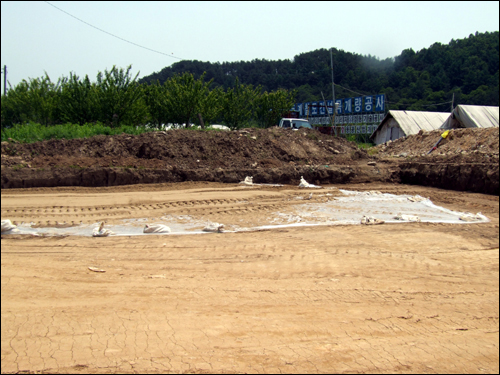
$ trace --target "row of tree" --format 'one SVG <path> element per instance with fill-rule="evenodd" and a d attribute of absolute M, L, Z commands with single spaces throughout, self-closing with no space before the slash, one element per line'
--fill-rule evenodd
<path fill-rule="evenodd" d="M 405 49 L 398 57 L 381 60 L 373 56 L 364 56 L 332 48 L 336 98 L 343 98 L 361 95 L 387 94 L 390 109 L 424 110 L 431 111 L 448 111 L 453 95 L 457 104 L 467 104 L 499 106 L 499 33 L 497 32 L 476 33 L 464 39 L 452 40 L 447 45 L 436 43 L 417 52 L 411 49 Z M 289 60 L 262 60 L 216 63 L 196 61 L 180 61 L 152 75 L 142 78 L 140 82 L 165 81 L 177 73 L 187 71 L 192 73 L 197 77 L 206 72 L 207 79 L 213 79 L 213 85 L 225 89 L 233 86 L 236 75 L 242 83 L 262 86 L 264 90 L 272 91 L 281 88 L 289 90 L 297 90 L 297 102 L 309 102 L 322 100 L 321 92 L 331 94 L 331 83 L 330 50 L 320 49 L 314 51 L 300 54 Z"/>
<path fill-rule="evenodd" d="M 109 126 L 150 124 L 157 127 L 166 123 L 183 124 L 200 123 L 200 117 L 208 123 L 222 123 L 234 128 L 253 123 L 263 127 L 274 126 L 295 102 L 309 102 L 322 100 L 322 93 L 331 93 L 331 79 L 330 56 L 333 56 L 336 99 L 363 95 L 386 94 L 389 109 L 448 111 L 453 96 L 454 104 L 499 105 L 499 32 L 476 33 L 460 40 L 453 40 L 447 45 L 436 43 L 417 52 L 407 49 L 393 59 L 380 60 L 372 56 L 363 56 L 334 49 L 322 49 L 298 55 L 289 60 L 212 63 L 186 60 L 175 63 L 159 72 L 139 80 L 131 75 L 131 67 L 124 69 L 115 68 L 98 74 L 96 82 L 91 82 L 87 75 L 83 80 L 72 73 L 53 83 L 48 76 L 23 81 L 10 89 L 1 102 L 1 128 L 30 121 L 46 124 L 101 122 Z"/>
<path fill-rule="evenodd" d="M 25 123 L 30 121 L 47 125 L 70 123 L 82 124 L 99 122 L 114 127 L 125 125 L 145 125 L 158 128 L 166 124 L 176 124 L 187 127 L 193 124 L 224 123 L 232 129 L 239 128 L 252 122 L 262 127 L 269 127 L 277 124 L 279 120 L 294 105 L 296 94 L 294 90 L 279 89 L 268 92 L 258 85 L 242 84 L 236 76 L 230 88 L 224 89 L 220 86 L 212 88 L 213 78 L 207 81 L 204 72 L 197 79 L 189 71 L 174 75 L 163 82 L 141 83 L 137 81 L 138 74 L 133 78 L 130 66 L 125 69 L 113 67 L 110 71 L 99 72 L 95 82 L 91 82 L 87 75 L 83 80 L 72 73 L 53 82 L 46 73 L 45 77 L 26 80 L 11 88 L 1 99 L 1 126 L 6 129 L 17 123 Z"/>

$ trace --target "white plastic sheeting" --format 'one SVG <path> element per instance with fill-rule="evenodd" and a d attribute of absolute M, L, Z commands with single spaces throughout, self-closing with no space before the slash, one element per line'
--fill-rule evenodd
<path fill-rule="evenodd" d="M 479 212 L 480 213 L 475 214 L 469 213 L 464 213 L 459 219 L 463 221 L 470 222 L 479 222 L 483 221 L 488 220 L 486 217 Z"/>
<path fill-rule="evenodd" d="M 262 219 L 270 224 L 257 227 L 244 227 L 244 217 L 242 217 L 243 223 L 238 222 L 238 226 L 230 223 L 230 228 L 235 231 L 242 231 L 288 227 L 297 227 L 319 225 L 357 225 L 361 224 L 360 218 L 366 217 L 365 222 L 368 226 L 378 220 L 383 221 L 387 224 L 392 223 L 426 222 L 471 225 L 488 222 L 488 218 L 480 213 L 475 214 L 467 212 L 452 211 L 434 204 L 429 199 L 420 196 L 384 194 L 378 191 L 359 192 L 339 189 L 341 196 L 335 196 L 328 194 L 315 193 L 319 199 L 328 196 L 327 200 L 317 201 L 308 201 L 302 197 L 304 203 L 294 206 L 294 211 L 269 213 L 268 217 Z M 30 224 L 18 224 L 16 232 L 2 232 L 2 234 L 15 233 L 37 235 L 72 235 L 106 237 L 113 234 L 117 236 L 126 236 L 147 235 L 143 231 L 147 218 L 124 219 L 122 224 L 108 225 L 109 229 L 105 228 L 103 222 L 99 223 L 99 228 L 94 225 L 80 225 L 64 228 L 32 228 Z M 176 216 L 168 215 L 161 218 L 171 229 L 171 233 L 157 233 L 165 235 L 171 235 L 214 233 L 225 232 L 223 224 L 203 221 L 187 215 Z M 2 220 L 2 227 L 9 225 L 14 225 L 8 220 Z"/>
<path fill-rule="evenodd" d="M 360 192 L 339 189 L 344 195 L 326 203 L 317 208 L 319 212 L 324 212 L 329 215 L 333 221 L 346 221 L 350 222 L 355 221 L 357 217 L 364 215 L 368 216 L 372 215 L 388 223 L 393 223 L 413 221 L 417 221 L 416 216 L 423 222 L 431 222 L 452 223 L 459 224 L 465 222 L 459 218 L 465 215 L 465 213 L 454 211 L 435 205 L 430 199 L 419 196 L 401 195 L 388 194 L 375 191 Z M 485 222 L 489 221 L 487 217 L 481 214 L 475 222 Z M 315 204 L 312 204 L 310 210 L 314 209 Z"/>
<path fill-rule="evenodd" d="M 143 230 L 143 233 L 171 233 L 171 229 L 167 226 L 162 224 L 146 224 Z"/>
<path fill-rule="evenodd" d="M 420 218 L 418 216 L 414 215 L 406 215 L 399 213 L 394 217 L 394 219 L 402 221 L 413 222 L 421 222 Z"/>
<path fill-rule="evenodd" d="M 239 184 L 246 186 L 269 186 L 280 187 L 284 185 L 278 184 L 257 184 L 253 182 L 253 177 L 251 176 L 246 176 L 244 181 L 241 181 Z"/>
<path fill-rule="evenodd" d="M 299 185 L 299 188 L 320 188 L 322 187 L 312 184 L 308 183 L 303 177 L 302 175 L 301 178 Z"/>
<path fill-rule="evenodd" d="M 19 231 L 17 228 L 17 226 L 13 224 L 10 220 L 6 219 L 8 220 L 1 220 L 1 233 L 14 232 Z"/>
<path fill-rule="evenodd" d="M 99 227 L 94 228 L 92 235 L 94 237 L 107 237 L 107 236 L 115 234 L 115 233 L 108 229 L 104 228 L 104 222 L 99 223 Z"/>
<path fill-rule="evenodd" d="M 211 124 L 213 125 L 209 125 L 208 128 L 216 129 L 221 130 L 229 131 L 232 130 L 228 127 L 224 125 L 216 124 Z"/>
<path fill-rule="evenodd" d="M 252 176 L 248 176 L 244 178 L 246 179 L 245 180 L 240 182 L 240 184 L 249 185 L 253 185 L 253 178 Z"/>
<path fill-rule="evenodd" d="M 381 220 L 372 216 L 363 216 L 360 222 L 361 224 L 366 225 L 378 225 L 383 224 L 386 222 L 383 220 Z"/>
<path fill-rule="evenodd" d="M 224 231 L 224 224 L 217 223 L 213 222 L 208 222 L 206 226 L 203 229 L 204 232 L 215 232 L 220 233 Z"/>

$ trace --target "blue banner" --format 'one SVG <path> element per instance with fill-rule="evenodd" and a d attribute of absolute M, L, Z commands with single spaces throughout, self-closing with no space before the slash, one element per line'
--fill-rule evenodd
<path fill-rule="evenodd" d="M 311 115 L 314 116 L 318 115 L 318 111 L 317 104 L 319 103 L 315 102 L 312 102 L 311 104 L 312 106 L 311 111 Z"/>
<path fill-rule="evenodd" d="M 373 96 L 365 96 L 364 99 L 364 111 L 367 112 L 372 112 L 373 110 Z"/>
<path fill-rule="evenodd" d="M 383 112 L 385 109 L 385 95 L 383 94 L 379 95 L 376 95 L 376 99 L 375 110 L 377 112 Z"/>
<path fill-rule="evenodd" d="M 295 108 L 296 106 L 296 110 L 299 112 L 299 116 L 303 116 L 304 115 L 303 112 L 303 104 L 301 103 L 296 103 Z"/>
<path fill-rule="evenodd" d="M 338 103 L 338 107 L 336 111 L 336 114 L 340 114 L 344 113 L 342 111 L 343 107 L 342 104 L 342 99 L 337 99 L 335 102 L 337 106 Z"/>
<path fill-rule="evenodd" d="M 352 113 L 352 98 L 347 98 L 345 99 L 344 100 L 344 113 Z"/>
<path fill-rule="evenodd" d="M 324 116 L 326 114 L 324 104 L 325 106 L 324 101 L 320 101 L 322 102 L 319 102 L 319 114 L 320 116 Z"/>
<path fill-rule="evenodd" d="M 333 100 L 328 100 L 326 101 L 328 109 L 328 112 L 331 116 L 333 113 Z"/>
<path fill-rule="evenodd" d="M 340 117 L 343 115 L 351 115 L 351 117 L 340 118 L 335 120 L 336 123 L 345 124 L 350 123 L 365 124 L 379 121 L 379 113 L 381 121 L 385 113 L 385 94 L 373 95 L 339 99 L 335 99 L 335 106 L 333 100 L 329 100 L 316 102 L 296 103 L 291 111 L 298 111 L 300 117 L 325 117 L 334 113 Z M 320 121 L 328 121 L 324 119 Z"/>
<path fill-rule="evenodd" d="M 354 100 L 354 111 L 355 113 L 359 113 L 363 112 L 362 99 L 362 97 L 355 97 Z"/>

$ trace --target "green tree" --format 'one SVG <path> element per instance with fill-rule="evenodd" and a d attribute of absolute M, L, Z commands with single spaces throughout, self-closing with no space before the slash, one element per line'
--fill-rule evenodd
<path fill-rule="evenodd" d="M 280 119 L 292 108 L 295 102 L 296 91 L 290 91 L 282 89 L 268 93 L 267 91 L 260 95 L 255 100 L 255 114 L 260 126 L 267 128 L 278 124 Z"/>
<path fill-rule="evenodd" d="M 499 69 L 499 32 L 487 33 L 473 33 L 467 38 L 451 41 L 446 45 L 435 43 L 417 52 L 411 49 L 404 49 L 398 57 L 381 60 L 373 56 L 364 56 L 332 48 L 332 52 L 336 93 L 341 97 L 353 97 L 353 91 L 368 95 L 384 92 L 382 87 L 393 87 L 394 96 L 423 102 L 431 90 L 448 92 L 455 87 L 461 88 L 464 94 L 469 94 L 483 84 L 494 88 L 499 84 L 495 76 Z M 177 73 L 190 72 L 197 76 L 201 69 L 208 71 L 215 87 L 222 87 L 226 90 L 234 87 L 235 77 L 239 78 L 241 84 L 261 85 L 264 91 L 270 92 L 279 89 L 297 89 L 297 102 L 321 101 L 321 91 L 325 92 L 331 80 L 330 51 L 324 48 L 310 52 L 302 53 L 289 60 L 259 60 L 218 63 L 214 64 L 196 61 L 189 62 L 183 61 L 173 64 L 152 76 L 143 78 L 145 81 L 159 78 L 161 82 Z M 496 94 L 474 95 L 475 99 L 484 98 L 488 103 L 479 102 L 474 104 L 495 105 Z M 346 87 L 344 92 L 341 86 Z"/>
<path fill-rule="evenodd" d="M 478 87 L 478 88 L 474 90 L 464 99 L 467 104 L 484 103 L 497 103 L 492 105 L 498 106 L 498 86 L 494 87 L 490 87 L 483 85 Z"/>
<path fill-rule="evenodd" d="M 5 106 L 5 113 L 6 121 L 11 121 L 10 125 L 17 123 L 24 123 L 30 121 L 40 123 L 47 126 L 58 122 L 60 113 L 59 104 L 59 100 L 61 85 L 65 79 L 60 79 L 54 84 L 46 72 L 45 77 L 37 78 L 32 78 L 28 81 L 24 80 L 13 89 L 9 90 L 6 97 L 2 102 L 2 106 Z"/>
<path fill-rule="evenodd" d="M 240 128 L 251 119 L 254 105 L 253 103 L 261 88 L 255 88 L 251 85 L 245 85 L 240 83 L 238 78 L 236 76 L 235 85 L 233 88 L 229 88 L 226 92 L 223 107 L 223 114 L 222 114 L 224 123 L 232 130 Z"/>
<path fill-rule="evenodd" d="M 171 117 L 168 110 L 167 106 L 165 105 L 167 94 L 167 90 L 165 85 L 161 85 L 158 80 L 157 81 L 149 85 L 144 84 L 144 100 L 146 104 L 148 111 L 148 122 L 153 126 L 159 129 L 163 124 L 167 124 Z"/>
<path fill-rule="evenodd" d="M 418 78 L 415 82 L 410 83 L 410 89 L 411 97 L 418 99 L 422 99 L 425 95 L 426 91 L 428 88 L 430 84 L 430 77 L 428 72 L 426 71 L 425 71 L 421 73 L 420 74 Z"/>
<path fill-rule="evenodd" d="M 222 87 L 218 87 L 210 91 L 200 98 L 199 109 L 199 113 L 201 114 L 205 124 L 208 125 L 213 122 L 219 118 L 223 110 L 224 95 L 224 91 Z"/>
<path fill-rule="evenodd" d="M 24 80 L 14 87 L 10 87 L 10 88 L 6 95 L 2 95 L 1 100 L 1 114 L 2 128 L 9 128 L 16 124 L 24 123 L 29 121 L 31 117 L 31 113 L 29 97 L 29 86 L 28 81 Z"/>
<path fill-rule="evenodd" d="M 147 108 L 144 101 L 142 85 L 137 83 L 138 72 L 134 78 L 131 77 L 131 65 L 129 65 L 125 71 L 123 68 L 118 69 L 114 65 L 110 71 L 105 70 L 104 75 L 99 71 L 97 78 L 96 93 L 99 99 L 100 105 L 100 109 L 99 120 L 112 127 L 117 127 L 121 124 L 132 125 L 142 124 L 146 120 L 147 114 Z"/>
<path fill-rule="evenodd" d="M 91 83 L 87 75 L 85 77 L 82 82 L 79 77 L 72 73 L 70 73 L 70 77 L 62 86 L 60 99 L 61 117 L 61 121 L 69 123 L 76 123 L 80 125 L 93 122 L 98 120 L 99 112 L 99 102 L 96 90 L 95 84 Z"/>
<path fill-rule="evenodd" d="M 175 76 L 165 82 L 166 95 L 163 102 L 167 110 L 170 122 L 177 124 L 184 124 L 187 129 L 199 113 L 209 117 L 214 115 L 208 112 L 210 104 L 214 105 L 214 99 L 219 91 L 217 91 L 210 96 L 209 87 L 213 80 L 206 82 L 204 80 L 206 73 L 203 73 L 199 79 L 195 79 L 192 73 L 185 72 L 184 74 Z"/>
<path fill-rule="evenodd" d="M 464 65 L 462 69 L 463 75 L 463 88 L 464 92 L 468 92 L 472 91 L 482 85 L 488 84 L 490 75 L 488 71 L 488 66 L 486 62 L 481 60 L 478 56 L 469 56 Z"/>

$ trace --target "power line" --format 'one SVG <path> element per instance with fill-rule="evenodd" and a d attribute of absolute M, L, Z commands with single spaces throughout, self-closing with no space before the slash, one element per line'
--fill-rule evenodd
<path fill-rule="evenodd" d="M 49 2 L 45 1 L 46 3 L 60 11 L 85 24 L 102 32 L 121 40 L 141 48 L 173 58 L 184 60 L 183 58 L 175 56 L 172 54 L 167 54 L 138 44 L 125 39 L 106 31 L 87 22 L 63 10 Z M 320 69 L 318 70 L 308 71 L 307 73 L 303 71 L 301 72 L 297 71 L 297 70 L 293 73 L 284 73 L 278 74 L 282 76 L 288 75 L 305 74 L 309 74 L 322 73 L 327 71 L 330 69 Z M 349 91 L 362 96 L 367 96 L 367 94 L 362 94 L 332 82 L 336 86 L 338 86 L 345 90 Z M 423 107 L 452 103 L 452 101 L 448 102 L 426 105 L 420 105 Z M 266 73 L 257 73 L 257 75 L 270 75 L 272 74 Z M 386 101 L 389 103 L 396 104 L 392 102 Z M 5 68 L 5 76 L 6 74 L 6 66 Z"/>
<path fill-rule="evenodd" d="M 73 15 L 61 9 L 47 1 L 44 1 L 48 4 L 62 12 L 72 17 L 85 24 L 102 32 L 112 36 L 116 38 L 131 44 L 144 49 L 160 54 L 173 58 L 181 60 L 185 60 L 183 58 L 175 56 L 172 54 L 167 54 L 138 44 L 125 39 L 99 28 Z"/>
<path fill-rule="evenodd" d="M 436 106 L 439 105 L 448 104 L 452 103 L 452 101 L 448 101 L 448 102 L 439 103 L 426 105 L 419 105 L 422 107 Z"/>
<path fill-rule="evenodd" d="M 362 94 L 357 92 L 344 87 L 336 83 L 335 82 L 335 86 L 338 86 L 348 91 L 350 91 L 358 95 L 365 96 L 369 96 L 369 94 Z"/>
<path fill-rule="evenodd" d="M 452 103 L 452 101 L 448 101 L 448 102 L 437 103 L 433 104 L 428 104 L 424 105 L 424 104 L 419 105 L 419 106 L 424 107 L 436 106 L 441 105 L 448 104 Z M 352 90 L 346 88 L 338 84 L 335 84 L 335 86 L 339 86 L 348 91 L 350 91 L 356 94 L 364 96 L 369 96 L 371 95 L 362 94 Z M 416 103 L 413 103 L 407 104 L 401 103 L 400 105 L 410 106 Z M 386 100 L 387 103 L 394 104 L 398 104 L 398 103 Z"/>

